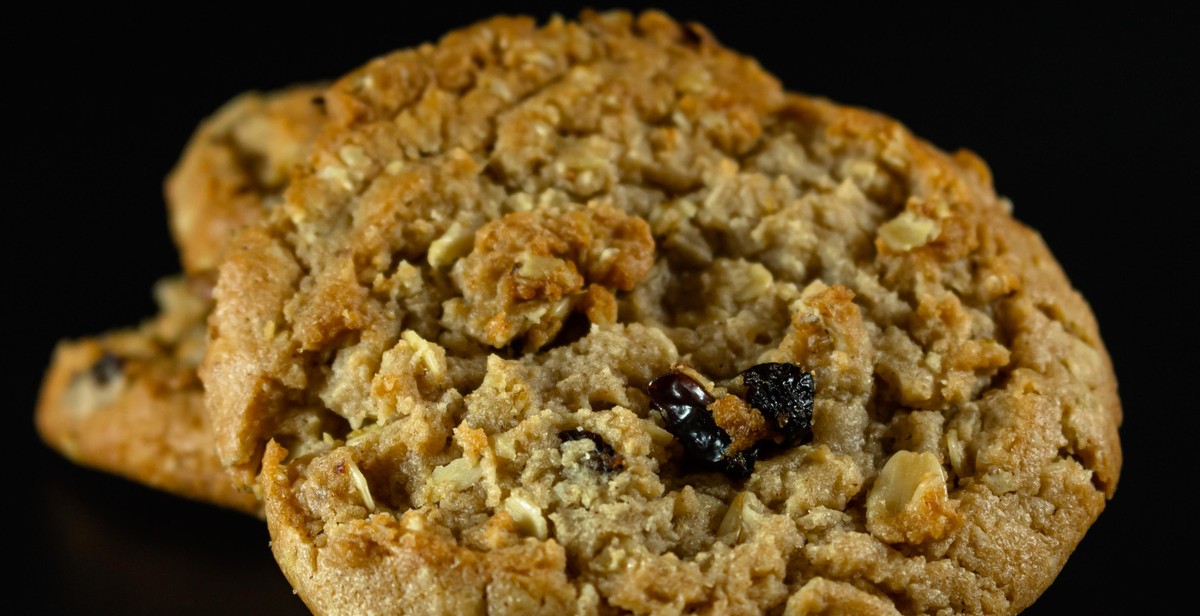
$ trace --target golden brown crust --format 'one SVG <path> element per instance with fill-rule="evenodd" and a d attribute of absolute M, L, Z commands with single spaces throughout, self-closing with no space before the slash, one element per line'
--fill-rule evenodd
<path fill-rule="evenodd" d="M 209 421 L 203 405 L 203 392 L 195 370 L 203 351 L 204 317 L 209 307 L 204 282 L 172 279 L 159 283 L 158 290 L 164 313 L 136 328 L 116 330 L 94 338 L 59 342 L 42 386 L 35 418 L 42 439 L 73 462 L 105 471 L 185 497 L 251 513 L 260 510 L 254 494 L 237 489 L 216 456 Z"/>
<path fill-rule="evenodd" d="M 610 290 L 631 291 L 650 271 L 654 246 L 648 225 L 640 218 L 630 217 L 616 209 L 604 206 L 584 211 L 539 210 L 534 212 L 515 212 L 486 224 L 475 233 L 475 245 L 469 254 L 456 262 L 451 277 L 463 290 L 462 300 L 446 307 L 448 324 L 456 320 L 456 313 L 462 313 L 465 333 L 483 343 L 495 347 L 503 347 L 523 335 L 525 348 L 533 351 L 552 341 L 573 309 L 588 314 L 592 322 L 612 323 L 611 310 L 602 307 L 614 303 Z M 531 318 L 534 313 L 549 313 L 541 318 Z"/>
<path fill-rule="evenodd" d="M 181 157 L 164 182 L 171 234 L 177 245 L 185 271 L 193 273 L 216 269 L 228 243 L 239 229 L 260 220 L 286 186 L 292 168 L 301 163 L 324 118 L 324 106 L 320 97 L 325 87 L 320 84 L 304 84 L 269 93 L 246 92 L 232 99 L 203 121 L 191 137 Z"/>
<path fill-rule="evenodd" d="M 560 611 L 660 613 L 1017 613 L 1051 582 L 1115 489 L 1120 472 L 1120 408 L 1114 376 L 1094 319 L 1036 233 L 1015 222 L 981 161 L 969 153 L 943 154 L 883 116 L 783 91 L 756 63 L 722 48 L 700 28 L 683 28 L 662 15 L 617 12 L 536 27 L 529 19 L 497 18 L 445 36 L 440 42 L 377 59 L 335 83 L 327 94 L 331 119 L 279 208 L 240 239 L 222 269 L 203 376 L 222 458 L 246 480 L 260 470 L 273 549 L 288 578 L 313 611 L 506 609 L 517 600 Z M 816 379 L 812 442 L 765 453 L 745 482 L 692 465 L 645 393 L 648 381 L 686 362 L 703 380 L 724 381 L 761 362 L 797 362 Z M 515 247 L 570 238 L 582 221 L 610 209 L 647 227 L 654 244 L 625 283 L 584 274 L 587 264 L 554 251 L 545 284 L 520 285 Z M 617 306 L 584 330 L 522 346 L 477 324 L 508 316 L 528 298 L 583 292 L 584 280 L 599 287 L 588 303 Z M 493 591 L 519 553 L 537 573 Z M 525 333 L 562 315 L 539 305 Z M 618 468 L 592 463 L 602 445 L 622 460 Z M 722 406 L 725 424 L 758 415 Z M 757 431 L 726 426 L 745 444 Z"/>

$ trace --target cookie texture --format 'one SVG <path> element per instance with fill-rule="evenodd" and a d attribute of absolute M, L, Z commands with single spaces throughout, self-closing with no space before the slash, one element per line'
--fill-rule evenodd
<path fill-rule="evenodd" d="M 160 281 L 154 290 L 162 312 L 137 327 L 115 330 L 93 338 L 59 342 L 44 380 L 35 417 L 37 429 L 44 441 L 72 461 L 182 496 L 248 512 L 258 512 L 256 496 L 235 486 L 216 457 L 212 433 L 204 406 L 202 387 L 196 373 L 205 345 L 205 318 L 211 306 L 211 280 L 172 278 Z"/>
<path fill-rule="evenodd" d="M 42 384 L 35 421 L 42 440 L 73 461 L 123 476 L 166 491 L 236 509 L 262 513 L 254 495 L 233 483 L 217 458 L 197 370 L 204 353 L 206 321 L 211 310 L 214 267 L 237 229 L 260 218 L 279 197 L 292 168 L 301 160 L 324 116 L 319 97 L 325 87 L 315 83 L 267 93 L 250 92 L 237 96 L 201 124 L 167 180 L 166 189 L 169 220 L 188 274 L 162 280 L 154 289 L 161 313 L 136 327 L 115 330 L 95 337 L 59 342 Z"/>
<path fill-rule="evenodd" d="M 324 117 L 321 84 L 305 84 L 267 93 L 251 91 L 236 96 L 203 121 L 191 137 L 180 159 L 167 177 L 164 187 L 170 232 L 178 248 L 185 271 L 193 273 L 211 270 L 217 266 L 226 246 L 240 228 L 261 219 L 285 188 L 292 167 L 301 162 Z"/>
<path fill-rule="evenodd" d="M 500 17 L 449 34 L 438 42 L 378 58 L 339 80 L 326 94 L 329 119 L 278 206 L 239 236 L 221 266 L 202 377 L 220 456 L 240 482 L 261 486 L 275 556 L 297 593 L 315 613 L 1017 613 L 1049 586 L 1117 486 L 1121 460 L 1116 380 L 1092 314 L 1036 233 L 1015 220 L 982 161 L 967 151 L 945 155 L 884 116 L 788 92 L 754 60 L 726 50 L 700 25 L 679 25 L 661 13 L 584 13 L 578 22 Z M 693 463 L 646 390 L 656 376 L 684 372 L 716 401 L 701 410 L 747 451 L 770 430 L 739 374 L 765 363 L 795 365 L 812 377 L 811 432 L 757 455 L 746 479 Z"/>

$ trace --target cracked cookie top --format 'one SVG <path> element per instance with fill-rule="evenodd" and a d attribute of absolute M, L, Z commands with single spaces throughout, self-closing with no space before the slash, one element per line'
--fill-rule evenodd
<path fill-rule="evenodd" d="M 202 378 L 221 457 L 242 483 L 262 490 L 276 558 L 301 597 L 317 613 L 361 611 L 544 613 L 823 613 L 1015 613 L 1048 586 L 1115 489 L 1120 467 L 1120 409 L 1113 372 L 1092 315 L 1035 232 L 1015 221 L 983 162 L 968 152 L 945 155 L 884 116 L 786 92 L 756 61 L 721 47 L 704 27 L 678 24 L 660 13 L 584 13 L 578 22 L 498 17 L 372 61 L 340 79 L 326 94 L 328 121 L 277 207 L 236 239 L 221 267 Z M 687 429 L 708 431 L 688 444 L 648 392 L 651 380 L 684 373 L 697 390 Z M 778 373 L 807 397 L 804 413 L 761 401 Z M 738 466 L 696 464 L 694 444 L 718 444 L 717 461 L 740 455 Z"/>

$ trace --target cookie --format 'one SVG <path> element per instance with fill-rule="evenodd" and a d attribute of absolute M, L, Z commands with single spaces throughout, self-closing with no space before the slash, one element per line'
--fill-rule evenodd
<path fill-rule="evenodd" d="M 1031 604 L 1055 577 L 1116 488 L 1121 464 L 1117 384 L 1096 321 L 1036 232 L 1016 221 L 981 159 L 966 151 L 946 155 L 883 115 L 789 92 L 754 60 L 723 48 L 702 26 L 677 24 L 661 13 L 584 13 L 579 22 L 500 17 L 373 61 L 339 80 L 326 95 L 329 122 L 279 204 L 263 222 L 242 232 L 221 266 L 202 377 L 220 456 L 239 480 L 261 486 L 274 556 L 299 595 L 315 613 L 1016 613 Z"/>
<path fill-rule="evenodd" d="M 179 495 L 249 512 L 260 511 L 255 496 L 234 485 L 217 459 L 197 371 L 204 350 L 206 321 L 211 308 L 212 269 L 239 227 L 262 218 L 286 184 L 288 174 L 307 149 L 323 117 L 319 96 L 324 86 L 315 83 L 268 93 L 248 92 L 233 99 L 201 124 L 165 183 L 169 218 L 185 267 L 192 275 L 165 279 L 155 289 L 161 312 L 138 327 L 115 330 L 94 338 L 59 342 L 44 378 L 35 420 L 41 439 L 74 462 L 114 473 Z"/>
<path fill-rule="evenodd" d="M 35 418 L 41 438 L 73 462 L 106 471 L 174 494 L 248 512 L 258 512 L 256 496 L 235 487 L 214 454 L 213 439 L 196 370 L 205 346 L 205 316 L 211 308 L 211 281 L 178 277 L 161 280 L 154 289 L 162 311 L 136 328 L 115 330 L 96 337 L 58 343 L 43 383 Z"/>
<path fill-rule="evenodd" d="M 229 101 L 201 123 L 189 140 L 180 159 L 168 175 L 164 185 L 171 234 L 178 248 L 185 272 L 205 272 L 216 267 L 225 248 L 238 229 L 261 219 L 285 187 L 291 168 L 301 162 L 323 119 L 322 84 L 304 84 L 269 93 L 246 92 Z"/>

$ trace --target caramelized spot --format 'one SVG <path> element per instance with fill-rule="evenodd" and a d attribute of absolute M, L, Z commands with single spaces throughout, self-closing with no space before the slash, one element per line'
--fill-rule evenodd
<path fill-rule="evenodd" d="M 524 335 L 526 352 L 535 350 L 552 341 L 572 311 L 584 312 L 593 323 L 611 323 L 616 321 L 616 302 L 613 290 L 631 291 L 649 272 L 654 260 L 654 245 L 648 224 L 640 218 L 606 206 L 567 211 L 553 209 L 511 213 L 478 229 L 472 252 L 456 264 L 451 274 L 464 296 L 448 303 L 449 320 L 465 316 L 464 330 L 478 340 L 498 349 Z"/>
<path fill-rule="evenodd" d="M 717 425 L 730 435 L 731 441 L 727 453 L 743 451 L 752 447 L 760 440 L 766 438 L 771 434 L 770 429 L 763 415 L 739 397 L 732 395 L 727 395 L 718 399 L 708 407 Z"/>

